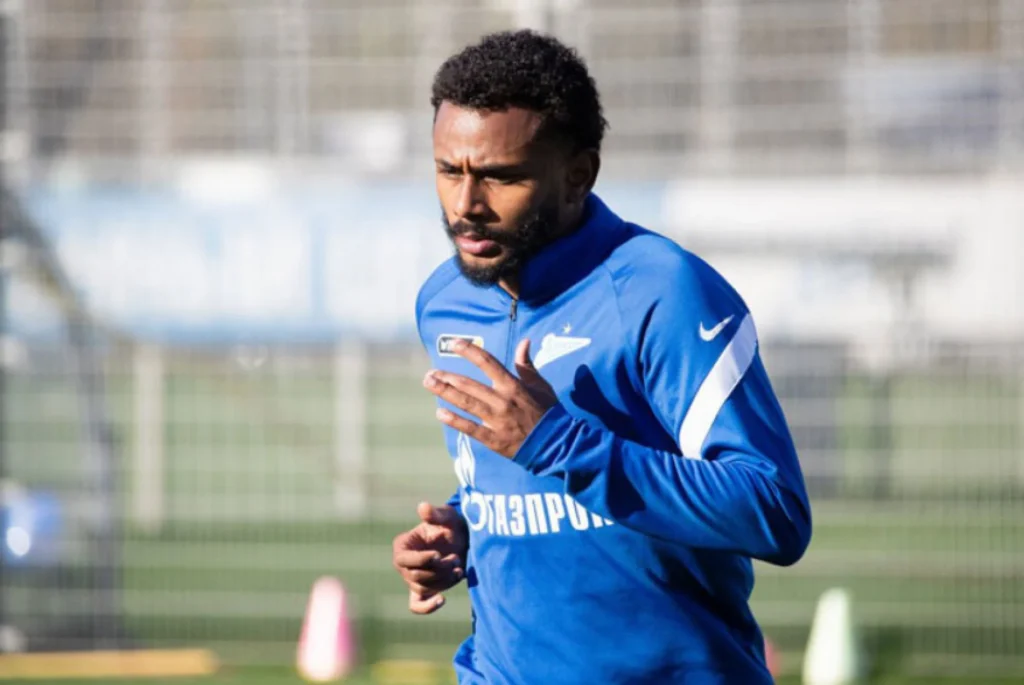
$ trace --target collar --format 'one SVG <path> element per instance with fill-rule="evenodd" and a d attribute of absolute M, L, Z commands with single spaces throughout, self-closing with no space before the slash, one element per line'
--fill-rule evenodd
<path fill-rule="evenodd" d="M 625 222 L 606 206 L 596 194 L 590 193 L 585 201 L 582 224 L 573 232 L 547 245 L 525 263 L 520 274 L 520 301 L 530 305 L 541 304 L 564 292 L 581 280 L 603 262 L 614 246 L 620 242 L 625 231 Z"/>

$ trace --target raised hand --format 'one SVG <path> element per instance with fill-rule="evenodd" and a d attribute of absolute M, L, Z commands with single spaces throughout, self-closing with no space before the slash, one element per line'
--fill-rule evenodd
<path fill-rule="evenodd" d="M 478 423 L 455 414 L 445 409 L 437 409 L 437 419 L 475 439 L 497 453 L 509 458 L 514 456 L 527 437 L 546 412 L 559 401 L 551 385 L 542 378 L 530 359 L 528 340 L 523 340 L 516 349 L 515 362 L 520 377 L 516 378 L 493 356 L 479 347 L 459 340 L 453 351 L 477 366 L 493 382 L 491 387 L 459 374 L 435 370 L 429 371 L 424 380 L 424 386 L 434 394 L 478 419 Z"/>

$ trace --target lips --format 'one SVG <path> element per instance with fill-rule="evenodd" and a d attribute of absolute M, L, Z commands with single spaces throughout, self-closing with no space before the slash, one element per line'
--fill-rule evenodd
<path fill-rule="evenodd" d="M 480 238 L 470 234 L 468 235 L 460 235 L 455 238 L 455 243 L 459 250 L 471 254 L 478 256 L 483 256 L 495 252 L 499 249 L 499 245 L 496 241 Z"/>

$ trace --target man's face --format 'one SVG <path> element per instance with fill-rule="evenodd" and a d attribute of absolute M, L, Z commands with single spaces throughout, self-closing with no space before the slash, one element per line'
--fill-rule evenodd
<path fill-rule="evenodd" d="M 514 277 L 524 260 L 553 237 L 560 228 L 562 213 L 560 180 L 564 170 L 564 159 L 555 146 L 539 142 L 535 139 L 542 120 L 538 114 L 519 108 L 490 112 L 462 108 L 445 102 L 438 109 L 433 132 L 433 143 L 436 166 L 436 183 L 446 229 L 455 246 L 460 270 L 475 284 L 488 285 Z"/>

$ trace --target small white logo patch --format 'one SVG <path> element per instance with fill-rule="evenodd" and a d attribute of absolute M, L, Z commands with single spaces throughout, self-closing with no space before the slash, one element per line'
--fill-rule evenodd
<path fill-rule="evenodd" d="M 442 334 L 437 338 L 436 348 L 438 355 L 448 357 L 458 356 L 454 351 L 454 346 L 457 341 L 462 340 L 468 343 L 473 344 L 483 349 L 484 347 L 484 340 L 482 336 L 451 334 Z"/>
<path fill-rule="evenodd" d="M 735 317 L 731 315 L 717 324 L 712 329 L 708 330 L 704 328 L 703 322 L 700 323 L 699 332 L 701 339 L 707 342 L 713 341 Z"/>

